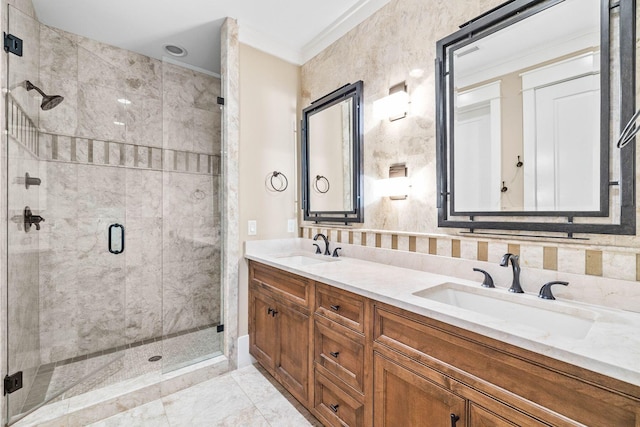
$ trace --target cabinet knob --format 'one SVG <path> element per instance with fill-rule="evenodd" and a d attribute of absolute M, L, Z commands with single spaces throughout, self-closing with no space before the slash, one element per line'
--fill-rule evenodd
<path fill-rule="evenodd" d="M 338 411 L 339 406 L 338 404 L 332 405 L 334 404 L 330 405 L 329 404 L 329 408 L 335 413 L 339 412 Z"/>
<path fill-rule="evenodd" d="M 331 305 L 330 308 L 335 311 L 339 311 L 340 307 L 340 305 Z"/>
<path fill-rule="evenodd" d="M 456 427 L 457 421 L 461 418 L 455 414 L 451 413 L 450 416 L 451 423 L 451 427 Z"/>
<path fill-rule="evenodd" d="M 339 358 L 338 357 L 340 353 L 338 352 L 330 352 L 329 354 L 335 358 Z"/>

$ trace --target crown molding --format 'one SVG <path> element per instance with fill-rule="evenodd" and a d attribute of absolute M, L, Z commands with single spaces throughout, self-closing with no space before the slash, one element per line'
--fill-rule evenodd
<path fill-rule="evenodd" d="M 391 0 L 361 0 L 348 10 L 302 48 L 301 56 L 302 60 L 302 64 L 305 63 L 328 47 L 347 33 L 387 4 Z"/>
<path fill-rule="evenodd" d="M 389 2 L 391 0 L 360 0 L 309 42 L 300 49 L 295 48 L 279 42 L 252 28 L 239 21 L 239 41 L 243 43 L 297 65 L 302 65 L 339 39 Z"/>

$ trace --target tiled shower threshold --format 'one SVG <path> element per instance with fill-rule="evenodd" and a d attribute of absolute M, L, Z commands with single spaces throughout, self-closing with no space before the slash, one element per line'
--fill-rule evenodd
<path fill-rule="evenodd" d="M 46 405 L 43 409 L 32 413 L 13 425 L 17 427 L 78 427 L 93 423 L 200 383 L 229 371 L 230 367 L 229 360 L 222 355 L 167 373 L 155 372 L 146 374 L 133 379 L 109 386 L 87 393 Z"/>
<path fill-rule="evenodd" d="M 107 350 L 98 354 L 60 362 L 42 367 L 32 387 L 32 395 L 26 401 L 32 408 L 25 407 L 24 413 L 34 412 L 21 418 L 15 425 L 20 427 L 33 426 L 79 426 L 105 418 L 126 408 L 134 407 L 206 380 L 229 369 L 227 360 L 221 353 L 223 333 L 217 333 L 215 326 L 211 328 L 198 328 L 197 332 L 189 331 L 130 345 L 125 349 Z M 162 355 L 161 361 L 151 362 L 149 358 L 156 355 Z M 45 397 L 52 400 L 38 408 Z"/>

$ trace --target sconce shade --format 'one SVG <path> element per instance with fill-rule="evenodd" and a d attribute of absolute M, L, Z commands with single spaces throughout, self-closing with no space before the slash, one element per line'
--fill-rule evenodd
<path fill-rule="evenodd" d="M 409 96 L 406 90 L 406 84 L 403 82 L 390 88 L 389 95 L 381 99 L 374 101 L 373 106 L 374 117 L 379 120 L 382 120 L 387 118 L 391 121 L 397 120 L 406 117 L 408 112 L 409 100 Z"/>

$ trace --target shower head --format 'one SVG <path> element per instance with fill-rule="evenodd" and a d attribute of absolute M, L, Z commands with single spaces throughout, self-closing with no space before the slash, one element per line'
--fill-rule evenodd
<path fill-rule="evenodd" d="M 40 94 L 43 98 L 41 105 L 41 109 L 45 111 L 53 108 L 60 104 L 64 99 L 64 97 L 59 95 L 46 95 L 41 89 L 34 85 L 30 81 L 26 80 L 26 88 L 28 92 L 34 89 Z"/>

